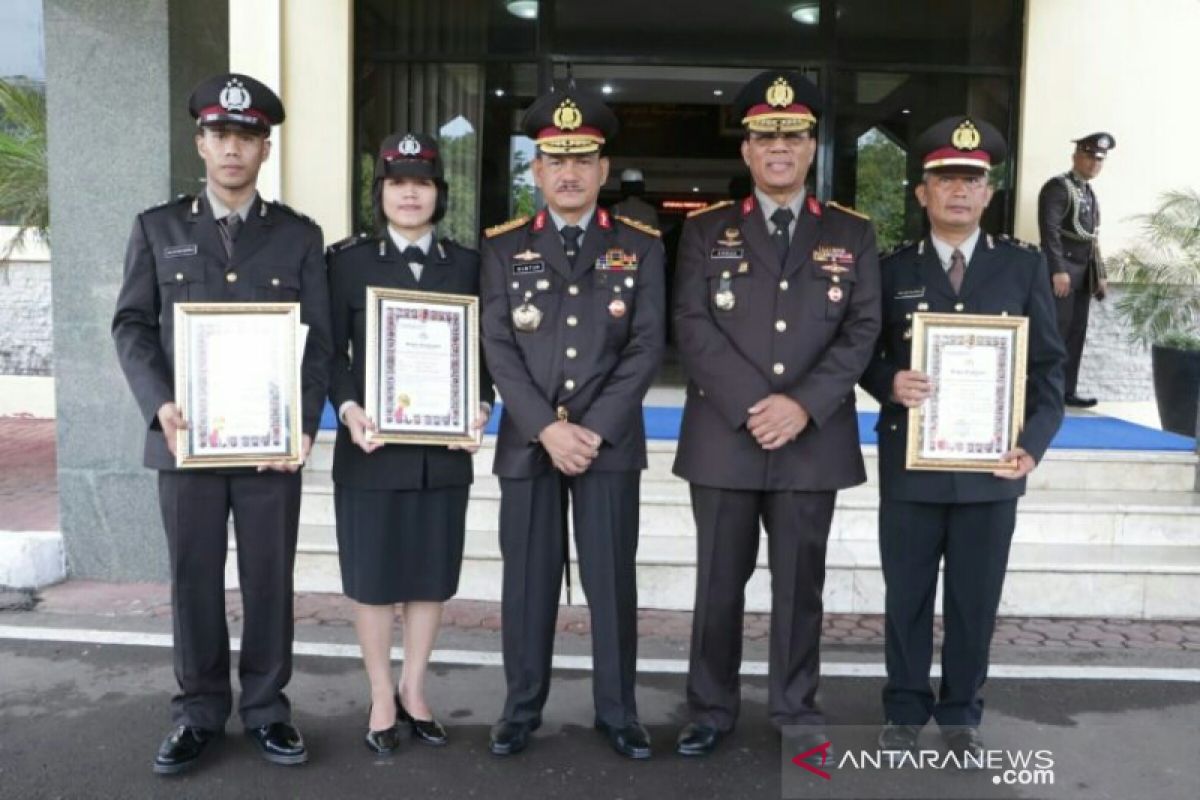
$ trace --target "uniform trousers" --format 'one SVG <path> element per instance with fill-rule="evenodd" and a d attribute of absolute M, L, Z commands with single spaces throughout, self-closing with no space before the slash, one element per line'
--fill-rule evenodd
<path fill-rule="evenodd" d="M 882 694 L 887 720 L 897 724 L 922 726 L 932 717 L 942 726 L 979 726 L 984 705 L 979 693 L 987 677 L 989 649 L 1002 589 L 1016 518 L 1017 500 L 955 504 L 922 503 L 883 499 L 880 506 L 880 548 L 886 588 L 885 652 L 888 677 Z M 942 675 L 936 702 L 930 685 L 935 597 L 939 565 L 944 559 Z"/>
<path fill-rule="evenodd" d="M 1067 360 L 1065 366 L 1065 395 L 1076 394 L 1082 355 L 1085 342 L 1090 310 L 1091 296 L 1085 287 L 1072 289 L 1066 298 L 1055 297 L 1058 330 L 1067 350 Z"/>
<path fill-rule="evenodd" d="M 222 731 L 231 712 L 230 651 L 225 605 L 225 564 L 228 546 L 228 519 L 232 510 L 237 544 L 238 573 L 243 603 L 243 627 L 238 672 L 242 689 L 238 712 L 246 728 L 290 721 L 290 704 L 283 691 L 292 674 L 293 612 L 293 569 L 297 542 L 302 475 L 275 472 L 226 474 L 159 471 L 159 500 L 168 543 L 174 629 L 174 669 L 181 692 L 171 700 L 174 724 Z"/>
<path fill-rule="evenodd" d="M 569 495 L 581 579 L 590 610 L 593 645 L 593 695 L 596 720 L 618 728 L 636 721 L 635 674 L 637 651 L 637 593 L 635 565 L 638 542 L 640 471 L 592 472 L 570 478 L 556 471 L 526 479 L 501 478 L 500 541 L 503 559 L 502 636 L 507 692 L 502 718 L 514 722 L 538 722 L 549 692 L 554 635 L 564 568 L 567 562 L 566 525 Z"/>
<path fill-rule="evenodd" d="M 698 567 L 687 691 L 691 720 L 726 732 L 734 727 L 740 708 L 740 682 L 745 586 L 755 570 L 760 536 L 760 519 L 767 532 L 772 597 L 769 646 L 768 711 L 772 725 L 821 725 L 824 720 L 815 700 L 819 679 L 819 645 L 822 626 L 826 547 L 837 492 L 725 490 L 692 484 L 691 495 L 698 540 Z"/>

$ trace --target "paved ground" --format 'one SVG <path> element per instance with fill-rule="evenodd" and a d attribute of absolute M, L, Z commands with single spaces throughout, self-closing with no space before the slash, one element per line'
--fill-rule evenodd
<path fill-rule="evenodd" d="M 14 417 L 0 418 L 0 529 L 13 531 L 58 530 L 58 503 L 56 469 L 55 421 Z"/>
<path fill-rule="evenodd" d="M 1185 650 L 1140 649 L 1108 650 L 998 645 L 993 663 L 1024 665 L 1031 677 L 993 678 L 986 688 L 988 745 L 999 750 L 1044 749 L 1053 753 L 1055 785 L 1049 788 L 996 787 L 992 773 L 970 776 L 953 771 L 837 770 L 828 784 L 791 765 L 765 715 L 766 688 L 761 675 L 743 679 L 743 714 L 735 735 L 709 760 L 690 763 L 672 754 L 670 745 L 685 716 L 682 630 L 644 617 L 641 656 L 673 660 L 639 674 L 638 698 L 641 715 L 657 743 L 656 757 L 648 763 L 629 763 L 613 755 L 591 727 L 590 673 L 577 669 L 557 669 L 545 724 L 527 753 L 505 761 L 486 752 L 487 733 L 500 704 L 504 676 L 494 661 L 500 643 L 486 616 L 456 603 L 438 646 L 480 659 L 480 665 L 438 664 L 431 679 L 430 701 L 452 736 L 451 746 L 439 751 L 413 743 L 392 759 L 376 763 L 360 742 L 366 715 L 365 681 L 353 646 L 353 634 L 334 604 L 300 597 L 297 639 L 311 655 L 298 656 L 289 693 L 313 754 L 311 764 L 290 770 L 261 762 L 233 719 L 201 770 L 173 779 L 158 778 L 149 771 L 152 753 L 168 727 L 167 700 L 173 687 L 168 616 L 163 614 L 163 586 L 70 584 L 48 592 L 34 611 L 0 611 L 0 798 L 270 797 L 320 798 L 392 796 L 517 798 L 777 798 L 787 788 L 789 796 L 864 797 L 1144 798 L 1170 800 L 1200 796 L 1195 725 L 1200 715 L 1200 683 L 1126 675 L 1127 680 L 1096 679 L 1096 666 L 1183 667 L 1200 676 L 1200 654 Z M 881 677 L 825 677 L 820 699 L 833 725 L 829 735 L 843 752 L 868 747 L 879 716 Z M 828 676 L 839 672 L 833 667 L 879 667 L 879 646 L 827 641 L 823 651 Z M 587 654 L 589 639 L 569 613 L 557 645 L 561 654 Z M 78 643 L 81 630 L 102 637 L 123 631 L 129 644 Z M 1035 677 L 1043 664 L 1073 665 L 1071 679 Z M 762 642 L 748 642 L 747 660 L 764 658 Z M 931 728 L 925 746 L 941 751 Z"/>

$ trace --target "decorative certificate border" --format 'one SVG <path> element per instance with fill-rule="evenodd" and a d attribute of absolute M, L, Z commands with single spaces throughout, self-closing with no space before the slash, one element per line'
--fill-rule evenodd
<path fill-rule="evenodd" d="M 174 305 L 175 400 L 189 427 L 178 434 L 175 463 L 181 468 L 253 467 L 271 463 L 301 464 L 301 402 L 300 355 L 302 351 L 299 303 L 181 303 Z M 216 387 L 244 383 L 248 380 L 264 382 L 258 387 L 266 397 L 265 419 L 261 430 L 231 434 L 229 428 L 237 429 L 213 403 Z M 239 351 L 237 359 L 223 358 L 216 341 L 227 337 L 244 338 L 247 346 Z"/>
<path fill-rule="evenodd" d="M 919 312 L 913 315 L 912 369 L 927 373 L 933 381 L 933 393 L 927 402 L 909 410 L 906 468 L 916 470 L 991 472 L 1005 467 L 1000 458 L 1016 444 L 1024 419 L 1028 329 L 1028 317 L 1002 315 L 938 314 Z M 945 408 L 951 403 L 941 397 L 939 379 L 948 348 L 986 347 L 994 353 L 997 380 L 989 402 L 992 425 L 988 436 L 970 441 L 958 441 L 935 437 Z"/>
<path fill-rule="evenodd" d="M 475 296 L 366 287 L 365 411 L 379 428 L 370 438 L 384 443 L 441 445 L 478 443 L 482 437 L 472 427 L 479 405 L 479 302 Z M 447 340 L 450 404 L 436 413 L 405 414 L 409 399 L 405 390 L 407 378 L 395 368 L 402 346 L 398 332 L 413 323 L 444 327 L 438 337 Z"/>

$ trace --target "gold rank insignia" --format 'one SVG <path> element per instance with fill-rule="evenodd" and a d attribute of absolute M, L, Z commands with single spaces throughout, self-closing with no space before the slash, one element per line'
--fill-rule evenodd
<path fill-rule="evenodd" d="M 734 201 L 730 200 L 724 200 L 712 204 L 705 207 L 688 212 L 687 217 L 690 218 L 715 210 L 732 205 Z"/>
<path fill-rule="evenodd" d="M 516 254 L 512 258 L 517 261 L 528 262 L 537 260 L 541 258 L 540 254 L 527 248 L 526 250 Z"/>
<path fill-rule="evenodd" d="M 553 121 L 555 126 L 561 130 L 568 131 L 579 128 L 583 121 L 583 117 L 580 110 L 573 100 L 567 98 L 558 106 L 553 115 Z"/>
<path fill-rule="evenodd" d="M 978 129 L 971 120 L 966 119 L 956 128 L 951 137 L 951 143 L 956 149 L 966 151 L 976 150 L 980 145 L 982 138 Z"/>
<path fill-rule="evenodd" d="M 520 227 L 529 221 L 530 216 L 521 216 L 500 224 L 486 229 L 485 234 L 485 238 L 492 238 Z"/>
<path fill-rule="evenodd" d="M 616 215 L 616 218 L 628 226 L 647 234 L 661 239 L 661 231 L 650 225 L 624 215 Z"/>

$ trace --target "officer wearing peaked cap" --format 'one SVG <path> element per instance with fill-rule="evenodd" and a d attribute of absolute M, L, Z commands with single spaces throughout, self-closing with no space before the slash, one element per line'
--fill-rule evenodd
<path fill-rule="evenodd" d="M 815 129 L 822 99 L 815 85 L 793 71 L 767 71 L 748 82 L 734 103 L 745 132 L 740 152 L 754 180 L 754 192 L 738 203 L 726 202 L 690 215 L 681 237 L 673 314 L 679 350 L 689 380 L 674 472 L 690 482 L 698 548 L 698 571 L 687 692 L 690 721 L 678 737 L 677 752 L 694 757 L 709 754 L 738 721 L 744 587 L 755 570 L 761 523 L 767 530 L 772 591 L 768 710 L 772 725 L 813 725 L 797 745 L 823 744 L 823 717 L 817 703 L 825 555 L 837 490 L 864 482 L 853 389 L 869 359 L 879 328 L 877 253 L 873 225 L 860 214 L 813 197 L 804 187 L 816 150 Z"/>
<path fill-rule="evenodd" d="M 979 222 L 992 194 L 987 174 L 1007 157 L 1005 140 L 993 126 L 974 117 L 958 116 L 937 122 L 914 142 L 925 172 L 915 194 L 929 217 L 931 232 L 923 240 L 886 256 L 882 261 L 883 330 L 861 384 L 881 405 L 878 428 L 880 504 L 879 509 L 880 552 L 886 588 L 886 684 L 882 694 L 886 723 L 879 737 L 883 750 L 914 750 L 921 728 L 933 717 L 960 764 L 973 767 L 983 751 L 978 729 L 984 711 L 980 690 L 987 676 L 988 652 L 1025 476 L 1037 466 L 1061 422 L 1063 348 L 1056 331 L 1045 262 L 1033 247 L 981 231 Z M 998 466 L 995 471 L 923 471 L 906 467 L 909 409 L 929 406 L 930 377 L 912 367 L 913 315 L 919 312 L 971 315 L 1004 315 L 1028 319 L 1025 413 L 1018 439 L 1006 445 L 991 438 L 960 443 L 964 449 Z M 939 567 L 944 560 L 942 676 L 937 698 L 930 689 L 934 603 Z"/>
<path fill-rule="evenodd" d="M 1038 221 L 1042 247 L 1048 263 L 1055 300 L 1059 332 L 1065 343 L 1068 355 L 1065 378 L 1065 403 L 1069 406 L 1087 408 L 1096 405 L 1096 399 L 1077 395 L 1078 375 L 1086 337 L 1091 299 L 1103 300 L 1107 291 L 1107 276 L 1099 245 L 1100 208 L 1090 182 L 1100 174 L 1108 154 L 1115 146 L 1115 139 L 1110 133 L 1098 132 L 1075 140 L 1072 169 L 1047 181 L 1040 191 L 1038 201 Z"/>
<path fill-rule="evenodd" d="M 224 580 L 229 514 L 233 513 L 244 607 L 244 628 L 238 671 L 241 679 L 240 718 L 268 761 L 294 765 L 307 759 L 304 741 L 290 722 L 290 703 L 283 691 L 290 678 L 292 651 L 292 571 L 298 530 L 301 478 L 295 466 L 266 469 L 177 470 L 176 433 L 200 420 L 184 420 L 175 396 L 174 305 L 180 302 L 262 302 L 299 303 L 301 322 L 309 327 L 301 368 L 303 452 L 306 456 L 319 425 L 328 379 L 331 351 L 328 301 L 321 230 L 312 221 L 278 203 L 266 202 L 256 191 L 257 176 L 270 151 L 270 128 L 284 120 L 284 107 L 274 92 L 249 76 L 233 73 L 213 77 L 196 87 L 187 104 L 197 123 L 195 141 L 206 170 L 206 190 L 139 214 L 130 237 L 112 329 L 120 364 L 147 424 L 144 465 L 158 471 L 159 499 L 169 548 L 175 637 L 175 671 L 181 692 L 171 701 L 175 728 L 162 744 L 154 763 L 156 773 L 174 773 L 190 767 L 224 726 L 232 708 L 229 642 L 225 616 Z"/>
<path fill-rule="evenodd" d="M 658 369 L 664 341 L 664 255 L 657 231 L 641 223 L 617 217 L 595 204 L 609 168 L 602 147 L 616 133 L 617 119 L 596 96 L 573 88 L 540 96 L 523 117 L 522 128 L 538 145 L 532 173 L 547 202 L 531 219 L 518 219 L 488 231 L 482 252 L 483 341 L 488 364 L 504 404 L 493 465 L 501 486 L 500 540 L 503 559 L 502 628 L 507 694 L 502 715 L 492 732 L 491 752 L 506 756 L 522 750 L 539 724 L 549 690 L 555 621 L 567 552 L 566 525 L 569 497 L 582 579 L 592 617 L 595 723 L 619 754 L 636 759 L 650 756 L 650 738 L 638 721 L 634 692 L 637 644 L 635 560 L 637 547 L 640 472 L 647 464 L 641 403 Z"/>

